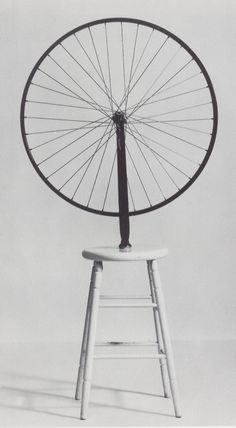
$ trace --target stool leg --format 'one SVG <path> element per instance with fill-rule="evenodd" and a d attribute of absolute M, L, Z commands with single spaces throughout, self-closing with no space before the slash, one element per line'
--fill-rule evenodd
<path fill-rule="evenodd" d="M 167 364 L 167 368 L 169 376 L 170 385 L 172 396 L 175 413 L 175 417 L 181 417 L 179 408 L 178 399 L 177 383 L 176 378 L 174 363 L 172 348 L 170 339 L 167 319 L 164 298 L 163 296 L 161 282 L 157 262 L 156 260 L 152 260 L 150 264 L 153 281 L 154 291 L 158 308 L 160 323 L 162 334 L 163 342 L 165 350 Z"/>
<path fill-rule="evenodd" d="M 164 395 L 165 399 L 170 397 L 169 385 L 166 361 L 165 359 L 159 359 L 161 374 L 163 387 Z M 160 322 L 158 316 L 157 308 L 153 308 L 154 323 L 155 327 L 157 341 L 158 351 L 159 354 L 163 352 L 163 341 L 161 333 Z M 149 280 L 151 294 L 152 302 L 153 303 L 157 304 L 154 291 L 152 274 L 151 270 L 150 261 L 148 261 L 147 264 Z"/>
<path fill-rule="evenodd" d="M 91 302 L 92 289 L 94 280 L 94 268 L 93 266 L 92 271 L 90 285 L 88 297 L 87 305 L 83 335 L 82 343 L 81 348 L 80 359 L 78 371 L 77 381 L 75 394 L 75 398 L 76 400 L 80 400 L 81 399 L 82 387 L 83 378 L 85 363 L 87 344 L 88 331 L 90 314 Z"/>
<path fill-rule="evenodd" d="M 96 331 L 97 319 L 99 304 L 100 288 L 102 277 L 102 271 L 103 269 L 102 262 L 94 262 L 94 275 L 92 287 L 91 306 L 89 321 L 87 341 L 87 345 L 85 361 L 84 375 L 83 384 L 81 406 L 81 410 L 80 419 L 85 420 L 87 417 L 88 404 L 91 385 L 91 381 L 93 361 L 95 342 Z"/>

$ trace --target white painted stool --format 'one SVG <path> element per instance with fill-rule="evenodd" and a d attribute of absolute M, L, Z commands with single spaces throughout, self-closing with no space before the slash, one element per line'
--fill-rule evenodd
<path fill-rule="evenodd" d="M 160 362 L 160 367 L 164 393 L 164 397 L 170 397 L 169 388 L 171 393 L 176 417 L 181 417 L 179 408 L 175 370 L 171 344 L 164 301 L 158 268 L 157 259 L 164 257 L 168 253 L 167 249 L 159 249 L 139 247 L 134 247 L 131 251 L 125 252 L 121 252 L 118 248 L 108 247 L 98 247 L 84 250 L 82 253 L 83 257 L 93 261 L 93 265 L 87 306 L 78 373 L 75 397 L 77 399 L 81 399 L 81 410 L 80 419 L 85 420 L 87 416 L 92 373 L 93 361 L 94 358 L 158 358 Z M 94 355 L 94 351 L 96 346 L 96 330 L 98 311 L 98 307 L 128 307 L 137 308 L 150 307 L 153 311 L 156 336 L 156 340 L 154 343 L 157 347 L 158 353 L 137 355 L 133 354 L 105 355 Z M 148 273 L 150 290 L 151 294 L 149 303 L 139 301 L 148 298 L 134 296 L 134 299 L 139 303 L 113 303 L 109 304 L 103 301 L 115 299 L 124 300 L 129 296 L 100 296 L 100 290 L 102 278 L 103 264 L 104 261 L 120 262 L 143 261 L 147 262 Z M 150 344 L 146 342 L 108 342 L 107 345 L 125 345 L 130 346 Z"/>

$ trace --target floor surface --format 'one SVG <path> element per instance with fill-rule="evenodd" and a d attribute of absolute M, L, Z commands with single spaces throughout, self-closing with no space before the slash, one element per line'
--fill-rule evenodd
<path fill-rule="evenodd" d="M 171 399 L 164 398 L 159 374 L 159 365 L 157 361 L 149 360 L 95 360 L 89 414 L 88 421 L 79 421 L 80 403 L 74 400 L 74 394 L 80 345 L 75 343 L 49 344 L 0 344 L 0 427 L 30 427 L 117 426 L 151 426 L 236 425 L 236 342 L 231 341 L 219 342 L 210 341 L 208 342 L 177 342 L 173 343 L 178 378 L 183 418 L 179 419 L 174 418 Z"/>

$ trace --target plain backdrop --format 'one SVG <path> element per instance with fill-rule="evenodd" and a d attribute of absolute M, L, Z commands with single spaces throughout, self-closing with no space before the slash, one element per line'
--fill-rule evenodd
<path fill-rule="evenodd" d="M 1 215 L 0 240 L 0 342 L 17 342 L 80 341 L 90 274 L 90 263 L 82 259 L 81 252 L 84 247 L 102 245 L 116 245 L 120 242 L 117 219 L 94 215 L 75 208 L 54 194 L 40 179 L 27 158 L 21 137 L 19 115 L 22 92 L 29 73 L 40 56 L 60 36 L 81 24 L 100 18 L 119 16 L 137 18 L 152 22 L 173 32 L 188 44 L 200 58 L 208 71 L 214 86 L 219 106 L 219 125 L 216 144 L 208 164 L 196 182 L 183 195 L 167 206 L 151 213 L 131 219 L 131 240 L 133 244 L 147 244 L 169 247 L 169 255 L 160 265 L 169 317 L 172 338 L 191 340 L 236 339 L 236 319 L 235 254 L 236 240 L 235 185 L 236 181 L 235 156 L 235 103 L 236 83 L 235 78 L 236 2 L 232 0 L 32 0 L 0 0 L 0 101 L 1 105 L 0 180 Z M 120 315 L 109 312 L 100 316 L 100 336 L 116 338 L 126 336 L 151 337 L 148 313 L 133 312 Z M 144 264 L 115 265 L 110 264 L 105 266 L 103 291 L 144 293 L 147 277 Z"/>

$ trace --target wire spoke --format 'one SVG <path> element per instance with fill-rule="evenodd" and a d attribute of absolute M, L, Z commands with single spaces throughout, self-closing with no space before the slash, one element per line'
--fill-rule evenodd
<path fill-rule="evenodd" d="M 105 154 L 112 130 L 113 127 L 111 127 L 108 138 L 104 147 L 104 148 L 99 164 L 98 168 L 94 181 L 89 197 L 87 204 L 87 208 L 88 207 L 92 197 L 94 190 L 98 177 L 100 170 L 101 170 L 101 166 L 103 162 Z"/>
<path fill-rule="evenodd" d="M 91 75 L 77 60 L 68 50 L 61 42 L 60 44 L 62 47 L 67 53 L 78 65 L 84 72 L 96 85 L 107 97 L 107 94 L 105 90 L 102 87 Z M 111 93 L 111 98 L 112 96 L 112 91 Z"/>
<path fill-rule="evenodd" d="M 57 132 L 62 132 L 72 130 L 89 129 L 93 129 L 95 128 L 87 124 L 82 126 L 74 128 L 68 128 L 60 129 L 46 130 L 42 131 L 30 132 L 26 133 L 26 135 L 30 135 L 45 134 Z M 105 123 L 104 124 L 100 123 L 102 124 L 97 125 L 97 129 L 98 128 L 106 126 L 107 120 L 103 122 Z"/>
<path fill-rule="evenodd" d="M 130 184 L 128 179 L 127 178 L 128 189 L 130 194 L 133 207 L 133 210 L 136 211 L 134 201 L 133 194 L 132 193 Z"/>
<path fill-rule="evenodd" d="M 145 45 L 140 55 L 138 62 L 137 62 L 134 70 L 131 77 L 131 83 L 133 79 L 133 77 L 134 77 L 136 73 L 140 63 L 145 53 L 150 42 L 153 35 L 154 30 L 152 28 L 151 31 L 149 35 Z"/>
<path fill-rule="evenodd" d="M 129 91 L 130 86 L 132 82 L 134 75 L 135 75 L 139 65 L 143 57 L 152 37 L 153 33 L 154 30 L 152 29 L 145 45 L 137 63 L 133 72 L 129 80 L 129 85 L 127 89 Z M 128 93 L 123 95 L 123 98 L 121 100 L 119 105 L 121 106 L 126 98 L 126 99 L 130 92 Z"/>
<path fill-rule="evenodd" d="M 173 79 L 189 65 L 193 60 L 193 58 L 192 58 L 186 63 L 176 72 L 164 83 L 151 95 L 144 101 L 140 104 L 137 104 L 136 108 L 134 108 L 128 116 L 128 117 L 141 108 L 144 104 L 155 96 L 163 87 Z"/>
<path fill-rule="evenodd" d="M 138 83 L 147 70 L 151 65 L 156 58 L 159 53 L 169 38 L 168 35 L 166 38 L 154 55 L 148 63 L 147 65 L 139 76 L 135 82 L 131 87 L 128 92 L 125 96 L 129 95 L 131 93 Z M 123 104 L 124 100 L 125 99 L 123 99 L 119 107 Z"/>
<path fill-rule="evenodd" d="M 53 129 L 49 130 L 39 131 L 29 132 L 25 134 L 27 135 L 31 135 L 44 134 L 58 132 L 70 131 L 74 130 L 87 129 L 91 128 L 89 125 L 98 122 L 96 121 L 92 122 L 89 122 L 91 123 L 87 124 L 74 128 Z M 97 127 L 101 127 L 105 126 L 108 121 L 110 121 L 110 119 L 103 119 L 103 117 L 102 117 L 98 119 L 102 121 L 97 126 Z M 93 128 L 95 127 L 91 127 Z"/>
<path fill-rule="evenodd" d="M 38 165 L 38 166 L 47 161 L 53 157 L 67 148 L 76 142 L 93 131 L 98 127 L 96 126 L 85 133 L 78 137 L 74 140 L 66 145 L 59 149 L 51 155 L 42 160 Z"/>
<path fill-rule="evenodd" d="M 109 117 L 109 115 L 97 104 L 95 100 L 92 99 L 93 102 L 91 102 L 85 99 L 80 96 L 74 91 L 69 88 L 65 85 L 46 72 L 39 68 L 38 70 L 49 78 L 57 83 L 61 86 L 66 89 L 73 94 L 74 94 L 76 99 L 83 101 L 93 107 L 93 108 L 101 113 L 102 113 Z M 50 89 L 54 92 L 56 92 L 61 93 L 61 92 L 54 90 Z M 87 92 L 83 90 L 83 87 L 82 89 L 85 93 Z M 39 86 L 41 85 L 37 85 L 35 86 Z M 44 87 L 45 89 L 47 88 L 45 87 Z M 49 89 L 48 87 L 47 89 Z"/>
<path fill-rule="evenodd" d="M 100 145 L 104 136 L 105 135 L 103 135 L 96 148 L 95 151 L 91 157 L 77 170 L 76 171 L 70 178 L 69 180 L 75 176 L 82 168 L 87 162 L 87 166 L 73 194 L 72 199 L 74 199 L 77 192 L 88 170 L 95 156 L 98 152 L 107 142 L 107 140 L 101 145 Z M 112 138 L 112 137 L 115 133 L 115 132 L 111 135 L 110 135 L 108 139 Z"/>
<path fill-rule="evenodd" d="M 187 94 L 203 89 L 208 88 L 208 85 L 207 85 L 203 87 L 198 89 L 199 88 L 190 91 L 182 92 L 184 93 L 175 94 L 171 96 L 151 101 L 147 102 L 146 103 L 147 99 L 143 100 L 145 101 L 145 104 L 143 104 L 143 107 L 162 101 L 177 97 L 183 95 Z M 158 96 L 168 91 L 173 88 L 182 84 L 200 75 L 201 73 L 202 72 L 198 72 L 187 78 L 183 79 L 175 84 L 168 87 L 163 90 L 158 92 L 157 96 Z M 128 110 L 131 110 L 135 108 L 139 104 L 137 103 L 134 105 L 129 107 Z"/>
<path fill-rule="evenodd" d="M 191 118 L 182 119 L 166 120 L 165 119 L 165 123 L 174 122 L 181 122 L 192 121 L 190 122 L 195 121 L 212 121 L 213 119 L 213 117 L 208 117 L 210 118 L 193 118 L 189 119 Z"/>
<path fill-rule="evenodd" d="M 202 74 L 201 70 L 200 72 L 195 73 L 192 75 L 183 79 L 182 79 L 174 84 L 173 84 L 170 86 L 169 86 L 163 90 L 159 91 L 158 90 L 158 95 L 162 94 L 170 90 L 171 89 L 172 89 L 181 85 L 184 83 L 188 82 L 196 77 L 201 75 Z M 208 87 L 207 85 L 206 87 Z"/>
<path fill-rule="evenodd" d="M 106 144 L 106 141 L 100 146 L 102 139 L 104 138 L 105 132 L 104 133 L 100 139 L 97 141 L 99 141 L 94 153 L 74 172 L 64 183 L 59 189 L 60 190 L 65 187 L 65 186 L 85 165 L 89 162 L 90 162 L 91 158 L 93 158 L 98 151 Z M 76 191 L 74 194 L 75 195 Z M 74 195 L 72 198 L 73 199 Z"/>
<path fill-rule="evenodd" d="M 138 23 L 136 30 L 134 43 L 132 57 L 131 65 L 130 70 L 129 78 L 127 88 L 127 94 L 125 103 L 125 107 L 124 109 L 126 114 L 127 108 L 129 94 L 129 92 L 131 81 L 132 75 L 134 63 L 134 60 L 136 51 L 137 41 L 139 29 L 139 25 Z"/>
<path fill-rule="evenodd" d="M 140 146 L 130 127 L 129 126 L 130 133 L 135 141 L 137 146 L 138 147 L 145 162 L 153 178 L 156 183 L 159 190 L 162 195 L 162 196 L 165 200 L 166 198 L 161 187 L 154 174 L 152 169 L 149 164 L 146 157 L 143 152 L 143 151 Z"/>
<path fill-rule="evenodd" d="M 38 144 L 38 145 L 30 149 L 32 151 L 36 149 L 46 145 L 61 138 L 74 132 L 77 130 L 78 130 L 78 128 L 74 128 L 76 129 L 73 129 L 63 134 L 46 141 L 46 142 Z"/>
<path fill-rule="evenodd" d="M 150 145 L 146 145 L 146 147 L 148 147 L 151 152 L 156 160 L 165 172 L 168 177 L 178 190 L 180 190 L 179 186 L 177 184 L 173 178 L 171 176 L 161 161 L 156 153 L 152 150 L 151 149 L 149 146 Z"/>
<path fill-rule="evenodd" d="M 191 128 L 179 125 L 177 125 L 173 123 L 171 123 L 167 121 L 159 121 L 159 123 L 163 123 L 165 125 L 175 127 L 186 130 L 191 131 L 195 133 L 199 133 L 210 136 L 213 135 L 209 132 L 203 131 L 195 128 Z"/>
<path fill-rule="evenodd" d="M 80 46 L 88 59 L 92 66 L 103 83 L 105 88 L 105 91 L 109 101 L 111 108 L 111 96 L 109 94 L 109 90 L 105 82 L 105 80 L 103 74 L 104 73 L 100 74 L 101 70 L 100 69 L 100 73 L 94 63 L 91 59 L 83 45 L 75 33 L 74 36 Z"/>
<path fill-rule="evenodd" d="M 101 62 L 100 62 L 97 50 L 94 39 L 92 32 L 92 31 L 89 27 L 89 32 L 93 47 L 97 61 L 99 68 L 101 74 L 102 80 L 106 89 L 107 94 L 109 101 L 111 110 L 113 111 L 112 101 L 113 103 L 114 101 L 114 100 L 111 93 L 109 94 L 110 91 L 107 85 L 106 84 L 104 74 L 101 66 Z"/>
<path fill-rule="evenodd" d="M 175 150 L 170 148 L 159 142 L 155 140 L 150 137 L 147 136 L 140 133 L 135 126 L 136 125 L 132 125 L 134 129 L 133 132 L 137 133 L 141 138 L 149 141 L 152 142 L 160 147 L 161 147 L 170 152 L 173 153 L 178 156 L 194 164 L 199 166 L 200 164 L 192 159 L 186 156 L 181 153 L 180 153 Z"/>
<path fill-rule="evenodd" d="M 98 152 L 106 143 L 105 141 L 93 154 L 94 155 L 92 155 L 80 166 L 63 184 L 58 190 L 61 191 L 68 183 L 84 166 L 90 162 L 91 158 L 93 158 Z M 72 198 L 70 199 L 73 199 L 76 192 L 75 192 Z"/>
<path fill-rule="evenodd" d="M 131 82 L 133 78 L 137 71 L 139 65 L 145 53 L 150 42 L 153 35 L 154 29 L 151 29 L 151 30 L 145 45 L 140 55 L 138 62 L 137 62 L 134 70 L 132 74 L 131 80 Z"/>
<path fill-rule="evenodd" d="M 31 135 L 44 134 L 58 132 L 62 132 L 67 131 L 81 129 L 79 128 L 67 128 L 63 129 L 59 129 L 47 130 L 42 131 L 30 132 L 26 133 L 26 135 Z M 86 125 L 84 125 L 83 128 L 88 126 Z"/>
<path fill-rule="evenodd" d="M 95 101 L 90 95 L 87 91 L 85 91 L 82 87 L 71 75 L 71 74 L 66 71 L 64 67 L 60 66 L 62 65 L 57 61 L 49 54 L 49 58 L 61 69 L 76 85 L 78 87 L 84 92 L 85 92 L 88 97 L 93 100 L 93 102 L 97 104 L 98 105 Z M 65 49 L 63 45 L 60 45 L 67 51 L 65 52 L 69 53 L 66 48 Z"/>
<path fill-rule="evenodd" d="M 142 123 L 146 126 L 156 130 L 160 132 L 161 133 L 165 134 L 174 138 L 185 143 L 195 147 L 204 151 L 206 151 L 207 150 L 203 147 L 189 141 L 179 137 L 173 134 L 163 130 L 159 128 L 148 123 Z"/>
<path fill-rule="evenodd" d="M 137 175 L 139 179 L 141 185 L 143 189 L 147 199 L 150 205 L 151 207 L 152 205 L 148 195 L 147 191 L 140 176 L 139 172 L 136 166 L 132 156 L 129 149 L 127 145 L 126 144 L 126 149 L 128 154 L 130 158 Z"/>
<path fill-rule="evenodd" d="M 177 125 L 173 123 L 171 122 L 173 121 L 159 120 L 153 120 L 145 121 L 141 119 L 137 119 L 139 118 L 137 116 L 136 120 L 130 121 L 128 122 L 133 125 L 136 124 L 146 124 L 151 123 L 153 124 L 158 123 L 163 124 L 167 126 L 170 126 L 185 130 L 194 132 L 195 133 L 199 133 L 210 136 L 213 135 L 209 132 L 208 132 L 194 128 L 190 128 L 185 126 Z"/>
<path fill-rule="evenodd" d="M 123 76 L 123 80 L 124 90 L 124 94 L 126 91 L 126 80 L 125 63 L 125 57 L 124 42 L 123 25 L 122 21 L 120 24 L 121 26 L 121 44 L 122 56 L 122 60 Z"/>
<path fill-rule="evenodd" d="M 182 108 L 169 111 L 156 114 L 146 117 L 143 119 L 148 119 L 161 116 L 178 112 L 192 109 L 208 105 L 212 104 L 212 101 L 207 102 L 194 105 L 189 106 Z M 133 117 L 135 117 L 134 115 Z"/>
<path fill-rule="evenodd" d="M 107 25 L 105 22 L 105 32 L 106 48 L 107 62 L 108 70 L 109 82 L 110 92 L 112 99 L 112 114 L 114 110 L 113 108 L 113 104 L 112 87 L 111 73 L 110 62 L 110 57 L 109 53 L 108 38 L 107 29 Z M 116 105 L 118 108 L 119 110 L 119 107 L 116 103 Z"/>
<path fill-rule="evenodd" d="M 92 147 L 99 141 L 101 140 L 101 137 L 100 137 L 97 139 L 91 144 L 85 148 L 75 155 L 69 160 L 63 164 L 47 176 L 47 178 L 49 178 L 54 175 L 61 170 L 75 159 L 77 158 L 88 150 Z M 105 136 L 109 134 L 109 132 L 107 132 L 102 136 Z M 108 127 L 107 128 L 108 130 Z"/>
<path fill-rule="evenodd" d="M 75 99 L 76 98 L 79 100 L 81 100 L 89 104 L 90 104 L 90 102 L 86 100 L 79 95 L 74 91 L 67 86 L 62 83 L 54 77 L 45 71 L 40 68 L 38 68 L 39 71 L 46 76 L 67 90 L 74 95 L 75 95 Z M 59 91 L 53 90 L 54 92 L 58 92 Z M 50 57 L 51 59 L 53 58 L 51 57 Z M 95 102 L 94 102 L 95 104 L 97 103 Z M 38 84 L 37 86 L 39 86 Z"/>
<path fill-rule="evenodd" d="M 102 209 L 103 212 L 104 210 L 107 198 L 108 193 L 110 186 L 110 184 L 114 168 L 115 162 L 117 155 L 117 149 L 116 149 L 114 157 L 112 164 L 111 170 L 110 172 L 107 186 L 104 199 Z"/>
<path fill-rule="evenodd" d="M 74 108 L 86 110 L 93 110 L 95 109 L 91 107 L 79 106 L 66 104 L 58 103 L 47 102 L 35 100 L 27 99 L 26 102 L 29 103 L 45 105 L 55 106 L 64 107 Z"/>
<path fill-rule="evenodd" d="M 93 124 L 93 123 L 97 123 L 101 124 L 104 123 L 103 121 L 99 120 L 92 121 L 88 120 L 77 119 L 59 118 L 48 117 L 30 116 L 25 116 L 25 119 L 42 120 L 56 121 L 60 121 L 67 122 L 67 121 L 72 122 L 77 122 Z"/>
<path fill-rule="evenodd" d="M 31 85 L 34 86 L 50 91 L 58 94 L 72 98 L 77 100 L 81 100 L 87 103 L 87 102 L 87 101 L 78 96 L 79 95 L 73 96 L 72 95 L 53 89 L 48 87 L 32 82 L 31 81 Z M 90 103 L 88 102 L 90 105 L 93 106 L 93 103 Z M 94 110 L 95 110 L 94 106 L 93 109 Z"/>
<path fill-rule="evenodd" d="M 137 108 L 139 104 L 140 105 L 150 91 L 163 74 L 176 57 L 179 53 L 182 48 L 182 46 L 181 45 L 178 49 L 163 68 L 156 78 L 154 80 L 150 87 L 148 88 L 142 97 L 139 101 L 137 105 Z"/>
<path fill-rule="evenodd" d="M 92 100 L 94 104 L 98 107 L 99 107 L 100 111 L 102 111 L 106 116 L 107 114 L 105 110 L 104 110 L 102 105 L 94 100 L 94 98 L 78 83 L 58 62 L 50 55 L 49 54 L 50 59 L 68 76 L 79 88 L 83 92 L 88 96 L 90 100 Z M 61 45 L 65 50 L 69 53 L 63 45 Z"/>
<path fill-rule="evenodd" d="M 155 159 L 165 172 L 171 181 L 175 186 L 178 190 L 180 190 L 179 186 L 177 184 L 171 176 L 163 164 L 160 160 L 157 153 L 153 150 L 150 147 L 148 143 L 145 143 L 145 137 L 144 139 L 142 135 L 142 141 L 144 145 L 148 148 L 154 157 Z"/>
<path fill-rule="evenodd" d="M 184 171 L 179 168 L 171 162 L 158 152 L 145 143 L 143 141 L 139 140 L 141 143 L 142 144 L 147 147 L 152 151 L 155 153 L 162 159 L 167 163 L 173 167 L 183 175 L 187 178 L 190 179 L 191 177 L 187 175 Z"/>
<path fill-rule="evenodd" d="M 180 97 L 178 96 L 183 96 L 188 94 L 200 91 L 204 89 L 208 88 L 208 86 L 204 86 L 204 87 L 199 88 L 187 91 L 177 94 L 167 97 L 155 100 L 145 104 L 146 105 L 148 105 L 158 103 L 164 101 L 169 100 L 173 98 Z"/>

